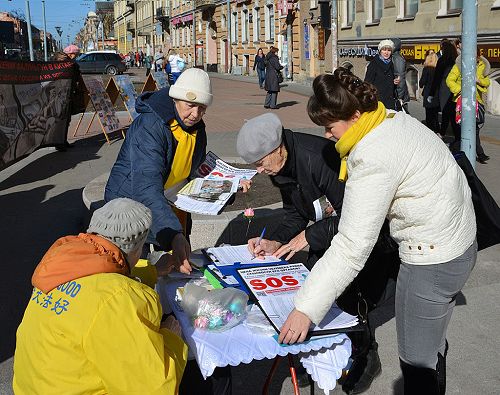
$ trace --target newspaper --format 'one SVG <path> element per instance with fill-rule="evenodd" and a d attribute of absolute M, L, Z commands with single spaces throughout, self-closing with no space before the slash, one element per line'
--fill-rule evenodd
<path fill-rule="evenodd" d="M 165 191 L 165 195 L 169 202 L 179 209 L 188 212 L 209 215 L 217 215 L 222 211 L 233 194 L 238 190 L 239 184 L 241 179 L 249 180 L 256 174 L 256 170 L 246 169 L 240 169 L 232 166 L 221 160 L 218 156 L 209 151 L 205 160 L 195 173 L 200 177 L 187 183 L 179 184 Z"/>
<path fill-rule="evenodd" d="M 285 322 L 289 314 L 294 308 L 293 298 L 303 284 L 310 271 L 301 263 L 296 264 L 265 266 L 250 268 L 238 269 L 239 274 L 255 297 L 267 318 L 278 332 Z M 358 325 L 358 318 L 343 311 L 335 304 L 334 304 L 319 325 L 312 324 L 309 333 L 312 336 L 318 336 L 325 335 L 338 329 L 343 329 Z"/>

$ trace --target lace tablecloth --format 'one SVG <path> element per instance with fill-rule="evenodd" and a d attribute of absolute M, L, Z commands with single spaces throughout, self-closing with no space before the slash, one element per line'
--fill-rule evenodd
<path fill-rule="evenodd" d="M 174 280 L 160 279 L 157 285 L 157 290 L 160 295 L 162 305 L 165 311 L 173 311 L 182 327 L 184 338 L 199 365 L 202 375 L 206 378 L 212 374 L 215 368 L 229 365 L 236 366 L 242 363 L 249 363 L 253 360 L 260 360 L 264 358 L 272 359 L 278 355 L 283 356 L 290 354 L 301 354 L 301 362 L 313 379 L 326 394 L 335 388 L 337 379 L 341 376 L 342 370 L 346 365 L 351 354 L 351 343 L 349 338 L 343 334 L 322 338 L 304 343 L 288 346 L 281 346 L 272 336 L 260 334 L 244 325 L 240 324 L 224 332 L 218 333 L 196 329 L 192 326 L 187 316 L 174 301 L 176 289 L 186 283 L 182 280 Z"/>

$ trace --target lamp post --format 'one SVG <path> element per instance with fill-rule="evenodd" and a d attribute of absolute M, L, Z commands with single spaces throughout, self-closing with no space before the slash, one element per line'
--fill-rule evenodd
<path fill-rule="evenodd" d="M 28 38 L 30 57 L 30 61 L 34 61 L 34 55 L 32 38 L 31 23 L 30 7 L 29 0 L 26 0 L 25 4 L 26 4 L 27 27 L 28 33 Z"/>
<path fill-rule="evenodd" d="M 47 33 L 46 24 L 45 5 L 45 0 L 42 0 L 42 8 L 43 16 L 44 34 L 44 59 L 46 63 L 48 61 L 47 44 Z"/>

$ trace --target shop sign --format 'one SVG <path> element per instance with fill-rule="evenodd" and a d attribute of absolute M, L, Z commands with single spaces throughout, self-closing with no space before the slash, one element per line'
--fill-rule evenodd
<path fill-rule="evenodd" d="M 320 60 L 324 60 L 325 58 L 325 29 L 321 28 L 318 28 L 318 59 Z"/>
<path fill-rule="evenodd" d="M 289 10 L 292 10 L 293 8 L 293 2 L 289 2 L 288 0 L 278 0 L 277 5 L 278 11 L 278 15 L 279 17 L 283 17 L 287 15 Z"/>
<path fill-rule="evenodd" d="M 340 47 L 338 51 L 339 51 L 339 56 L 358 57 L 372 57 L 376 56 L 378 52 L 377 49 L 371 48 L 365 45 L 364 47 L 359 46 L 353 47 Z"/>
<path fill-rule="evenodd" d="M 432 43 L 425 43 L 427 44 L 404 45 L 401 48 L 400 52 L 403 57 L 407 60 L 417 61 L 424 61 L 426 55 L 429 50 L 433 50 L 437 53 L 440 49 L 439 43 L 434 44 Z"/>
<path fill-rule="evenodd" d="M 174 25 L 178 25 L 178 24 L 186 22 L 191 21 L 193 20 L 193 16 L 192 14 L 189 14 L 179 17 L 172 18 L 171 23 Z"/>
<path fill-rule="evenodd" d="M 307 25 L 304 25 L 304 55 L 306 60 L 309 60 L 310 58 L 310 42 L 309 29 L 309 25 L 305 24 Z"/>
<path fill-rule="evenodd" d="M 490 63 L 500 63 L 500 44 L 482 44 L 484 45 L 479 45 L 479 49 L 480 55 L 485 57 L 486 58 L 487 58 Z"/>

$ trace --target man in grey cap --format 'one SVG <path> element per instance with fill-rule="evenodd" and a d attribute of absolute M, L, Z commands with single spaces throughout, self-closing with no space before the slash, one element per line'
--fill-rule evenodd
<path fill-rule="evenodd" d="M 187 348 L 181 337 L 180 325 L 172 316 L 162 323 L 162 310 L 158 293 L 130 276 L 130 271 L 137 263 L 152 222 L 151 210 L 142 204 L 127 198 L 120 198 L 109 202 L 94 212 L 87 233 L 60 238 L 52 245 L 36 268 L 32 278 L 34 289 L 18 331 L 14 365 L 14 389 L 17 394 L 54 393 L 176 393 L 186 364 Z"/>
<path fill-rule="evenodd" d="M 248 249 L 256 256 L 272 255 L 289 260 L 299 251 L 309 247 L 309 255 L 306 265 L 310 269 L 328 248 L 333 237 L 337 233 L 344 192 L 344 183 L 339 181 L 340 157 L 334 146 L 334 142 L 321 137 L 294 132 L 284 128 L 278 116 L 271 112 L 251 119 L 242 126 L 237 138 L 237 152 L 246 162 L 254 164 L 258 172 L 268 174 L 273 184 L 280 189 L 285 215 L 276 229 L 258 243 L 258 238 L 248 239 Z M 358 314 L 358 302 L 363 299 L 369 312 L 377 305 L 388 283 L 388 278 L 396 278 L 399 260 L 396 249 L 387 251 L 381 245 L 377 245 L 364 268 L 355 280 L 356 284 L 347 289 L 337 300 L 337 305 L 352 314 Z M 366 337 L 352 337 L 353 344 L 359 349 L 365 351 L 356 357 L 349 375 L 342 388 L 348 393 L 359 393 L 367 389 L 375 377 L 381 370 L 373 328 L 368 326 L 372 333 Z M 299 375 L 299 384 L 308 385 L 307 374 L 303 370 Z"/>

